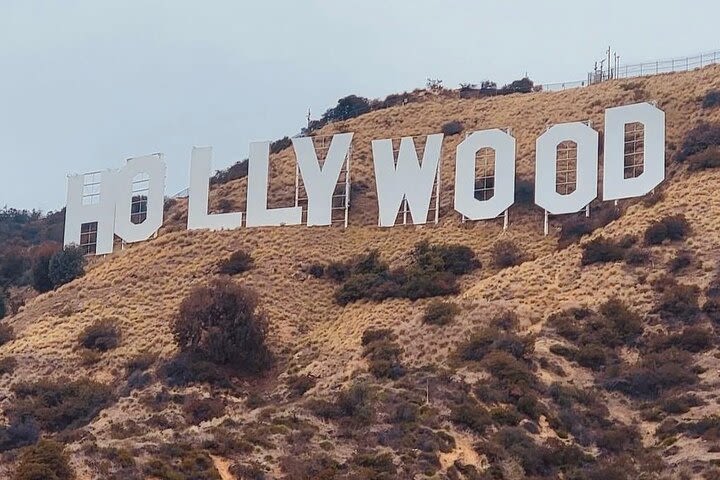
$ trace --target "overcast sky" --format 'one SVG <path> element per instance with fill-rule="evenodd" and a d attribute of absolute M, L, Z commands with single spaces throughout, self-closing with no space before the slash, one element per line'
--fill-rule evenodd
<path fill-rule="evenodd" d="M 696 1 L 607 0 L 598 2 L 520 0 L 511 2 L 391 0 L 217 1 L 89 0 L 0 0 L 0 205 L 51 210 L 63 207 L 67 174 L 122 167 L 125 158 L 157 152 L 165 153 L 168 166 L 168 195 L 187 187 L 191 146 L 212 145 L 216 169 L 247 156 L 249 142 L 297 134 L 310 107 L 315 118 L 347 93 L 375 97 L 423 86 L 427 77 L 442 79 L 446 87 L 490 78 L 502 84 L 527 74 L 538 83 L 583 79 L 610 43 L 625 63 L 688 55 L 720 49 L 717 33 L 720 2 Z"/>

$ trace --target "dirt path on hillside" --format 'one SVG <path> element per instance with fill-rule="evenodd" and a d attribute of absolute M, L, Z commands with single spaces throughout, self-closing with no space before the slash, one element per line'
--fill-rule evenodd
<path fill-rule="evenodd" d="M 211 455 L 211 458 L 218 472 L 223 480 L 236 480 L 234 476 L 229 472 L 230 463 L 229 461 L 220 457 L 215 456 Z"/>

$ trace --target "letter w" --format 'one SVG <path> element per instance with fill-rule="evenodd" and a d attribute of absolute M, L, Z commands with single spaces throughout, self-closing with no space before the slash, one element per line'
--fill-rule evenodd
<path fill-rule="evenodd" d="M 428 135 L 426 142 L 421 164 L 419 160 L 412 137 L 405 137 L 401 139 L 397 162 L 394 156 L 392 140 L 372 140 L 372 149 L 377 189 L 379 212 L 379 225 L 384 227 L 393 226 L 403 200 L 407 200 L 413 224 L 422 224 L 426 223 L 435 180 L 438 175 L 438 170 L 443 138 L 443 134 Z"/>

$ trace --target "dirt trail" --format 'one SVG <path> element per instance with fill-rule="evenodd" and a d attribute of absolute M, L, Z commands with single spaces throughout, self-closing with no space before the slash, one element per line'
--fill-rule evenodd
<path fill-rule="evenodd" d="M 222 479 L 223 480 L 236 480 L 236 478 L 229 472 L 230 462 L 223 458 L 211 455 L 211 459 L 212 459 L 215 466 Z"/>

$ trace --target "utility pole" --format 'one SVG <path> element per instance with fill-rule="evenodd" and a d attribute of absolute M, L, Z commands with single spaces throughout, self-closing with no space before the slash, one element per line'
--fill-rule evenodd
<path fill-rule="evenodd" d="M 308 132 L 310 128 L 311 116 L 311 111 L 310 107 L 308 107 L 307 116 L 307 128 Z"/>

